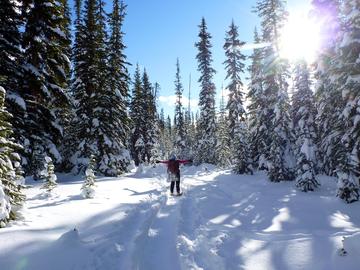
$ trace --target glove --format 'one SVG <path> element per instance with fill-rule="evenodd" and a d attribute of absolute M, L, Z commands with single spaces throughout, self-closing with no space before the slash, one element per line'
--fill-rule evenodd
<path fill-rule="evenodd" d="M 160 161 L 159 160 L 155 160 L 155 163 L 160 163 Z"/>
<path fill-rule="evenodd" d="M 189 163 L 193 163 L 193 160 L 191 159 L 188 160 Z"/>

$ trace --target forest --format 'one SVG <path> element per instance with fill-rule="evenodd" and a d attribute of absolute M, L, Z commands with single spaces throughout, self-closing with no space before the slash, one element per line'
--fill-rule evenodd
<path fill-rule="evenodd" d="M 87 170 L 90 165 L 96 175 L 117 176 L 129 171 L 132 165 L 154 164 L 156 160 L 165 159 L 173 152 L 181 159 L 192 158 L 195 165 L 212 164 L 222 168 L 231 168 L 236 174 L 250 174 L 263 169 L 271 182 L 293 181 L 298 190 L 308 192 L 321 188 L 317 175 L 325 175 L 337 178 L 337 196 L 347 203 L 359 201 L 360 169 L 360 2 L 356 0 L 312 0 L 312 16 L 318 20 L 322 43 L 313 64 L 301 59 L 294 63 L 281 56 L 281 30 L 286 24 L 288 14 L 284 0 L 258 0 L 253 6 L 262 23 L 254 32 L 254 46 L 249 66 L 245 65 L 246 58 L 241 49 L 245 44 L 239 35 L 238 27 L 233 21 L 224 32 L 224 48 L 212 48 L 212 37 L 204 17 L 199 19 L 198 36 L 196 42 L 200 92 L 198 112 L 193 112 L 181 101 L 184 94 L 179 58 L 174 75 L 174 91 L 177 98 L 173 119 L 158 108 L 156 101 L 160 87 L 159 83 L 151 81 L 146 70 L 127 60 L 123 24 L 126 19 L 127 4 L 121 0 L 113 0 L 111 14 L 105 12 L 103 0 L 76 0 L 71 8 L 66 0 L 2 0 L 0 7 L 0 214 L 1 227 L 16 217 L 16 212 L 25 200 L 23 192 L 25 177 L 46 181 L 50 186 L 57 181 L 53 173 L 91 174 Z M 226 72 L 228 97 L 216 109 L 216 87 L 213 81 L 214 72 L 212 53 L 216 49 L 222 49 L 227 58 L 222 67 Z M 129 64 L 136 67 L 134 74 L 129 74 Z M 249 84 L 245 85 L 245 71 L 250 75 Z"/>

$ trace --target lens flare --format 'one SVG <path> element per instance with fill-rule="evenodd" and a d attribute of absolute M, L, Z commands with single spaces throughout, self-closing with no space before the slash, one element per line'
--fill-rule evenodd
<path fill-rule="evenodd" d="M 290 61 L 296 61 L 302 59 L 306 60 L 308 63 L 312 63 L 315 59 L 318 48 L 320 44 L 320 27 L 314 22 L 310 20 L 306 14 L 294 13 L 290 15 L 290 16 L 288 21 L 284 27 L 282 33 L 280 41 L 280 56 L 289 60 Z"/>

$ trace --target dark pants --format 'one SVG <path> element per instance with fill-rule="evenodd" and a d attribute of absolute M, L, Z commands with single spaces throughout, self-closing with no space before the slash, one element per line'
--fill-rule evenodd
<path fill-rule="evenodd" d="M 171 181 L 170 190 L 171 193 L 175 192 L 174 191 L 174 187 L 176 183 L 176 189 L 177 193 L 180 193 L 180 174 L 176 174 L 176 175 L 173 176 L 176 178 L 176 181 Z"/>
<path fill-rule="evenodd" d="M 180 193 L 180 181 L 172 181 L 170 187 L 170 192 L 173 193 L 175 184 L 176 182 L 176 189 L 177 193 Z"/>

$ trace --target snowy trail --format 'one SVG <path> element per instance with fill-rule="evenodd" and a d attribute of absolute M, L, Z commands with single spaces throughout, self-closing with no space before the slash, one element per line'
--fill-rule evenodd
<path fill-rule="evenodd" d="M 165 265 L 171 265 L 173 270 L 181 269 L 177 249 L 177 232 L 179 216 L 179 201 L 175 202 L 175 198 L 169 198 L 165 195 L 161 200 L 158 210 L 145 222 L 141 233 L 136 240 L 136 248 L 134 254 L 134 269 L 144 270 L 151 269 L 160 269 Z"/>
<path fill-rule="evenodd" d="M 27 191 L 28 201 L 23 211 L 24 219 L 13 223 L 10 227 L 0 230 L 0 270 L 62 270 L 66 269 L 81 270 L 145 270 L 189 269 L 194 270 L 223 270 L 231 269 L 269 270 L 358 269 L 360 261 L 359 249 L 353 249 L 346 258 L 337 255 L 343 238 L 360 232 L 360 204 L 346 205 L 334 196 L 335 184 L 331 178 L 321 176 L 322 187 L 320 191 L 306 194 L 296 190 L 291 182 L 270 183 L 262 172 L 251 176 L 240 176 L 212 168 L 198 167 L 182 167 L 184 196 L 180 197 L 169 197 L 164 166 L 146 169 L 143 173 L 130 174 L 119 178 L 98 178 L 95 199 L 86 200 L 79 197 L 81 180 L 72 178 L 66 181 L 66 176 L 61 176 L 64 182 L 57 187 L 57 193 L 49 198 L 42 197 L 39 183 L 33 182 Z"/>

